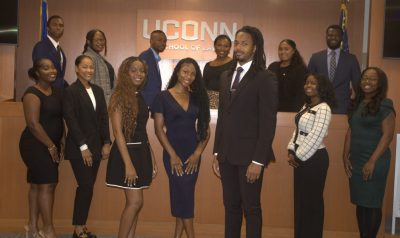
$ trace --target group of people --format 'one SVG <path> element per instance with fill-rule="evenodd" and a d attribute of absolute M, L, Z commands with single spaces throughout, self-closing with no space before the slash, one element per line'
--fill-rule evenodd
<path fill-rule="evenodd" d="M 333 112 L 343 113 L 348 112 L 349 126 L 345 141 L 343 156 L 345 171 L 349 178 L 352 203 L 356 204 L 360 237 L 375 237 L 380 225 L 382 203 L 390 161 L 389 145 L 394 133 L 395 112 L 392 101 L 386 97 L 388 82 L 385 72 L 375 67 L 369 67 L 357 78 L 358 63 L 354 56 L 340 50 L 342 31 L 336 26 L 327 27 L 326 38 L 329 49 L 313 55 L 307 68 L 293 40 L 287 39 L 281 42 L 278 49 L 280 61 L 272 63 L 267 70 L 263 35 L 256 27 L 244 26 L 236 32 L 233 44 L 233 58 L 229 57 L 232 40 L 225 35 L 218 36 L 213 43 L 217 57 L 205 66 L 203 75 L 197 62 L 191 58 L 184 58 L 177 63 L 165 90 L 161 91 L 160 54 L 166 49 L 167 38 L 164 32 L 155 29 L 150 35 L 150 48 L 136 57 L 132 56 L 122 61 L 116 77 L 112 65 L 101 55 L 107 51 L 105 33 L 95 28 L 87 33 L 83 54 L 75 59 L 76 81 L 69 86 L 64 79 L 66 57 L 59 45 L 64 26 L 61 16 L 51 16 L 47 23 L 48 37 L 35 45 L 33 52 L 33 66 L 27 73 L 36 83 L 27 89 L 22 99 L 27 126 L 20 137 L 20 154 L 28 169 L 27 180 L 29 184 L 29 222 L 25 229 L 29 237 L 56 237 L 52 217 L 55 189 L 58 182 L 58 163 L 63 159 L 69 160 L 78 185 L 76 190 L 72 223 L 74 227 L 73 237 L 95 238 L 86 225 L 100 161 L 107 158 L 106 185 L 123 189 L 126 200 L 119 226 L 118 237 L 134 237 L 137 222 L 143 203 L 143 189 L 148 188 L 158 171 L 146 130 L 146 126 L 150 115 L 154 123 L 155 134 L 163 148 L 163 161 L 169 182 L 171 214 L 176 218 L 174 237 L 194 237 L 194 194 L 203 152 L 210 137 L 210 108 L 219 108 L 213 152 L 213 171 L 221 180 L 225 210 L 225 238 L 240 238 L 243 214 L 246 220 L 246 237 L 261 237 L 262 229 L 261 192 L 264 169 L 275 160 L 272 144 L 276 130 L 277 111 L 298 111 L 294 118 L 296 128 L 288 143 L 288 162 L 293 168 L 295 238 L 323 237 L 324 207 L 323 193 L 329 162 L 328 152 L 323 142 L 327 135 Z M 109 131 L 110 120 L 115 140 L 111 142 Z M 39 230 L 39 216 L 44 226 Z M 349 99 L 353 89 L 355 98 Z"/>

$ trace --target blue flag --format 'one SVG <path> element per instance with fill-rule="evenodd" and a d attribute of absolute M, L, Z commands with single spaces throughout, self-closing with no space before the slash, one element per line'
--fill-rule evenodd
<path fill-rule="evenodd" d="M 342 40 L 341 49 L 346 52 L 349 52 L 349 46 L 347 30 L 348 15 L 347 4 L 348 0 L 342 0 L 341 6 L 340 9 L 340 19 L 339 26 L 341 27 L 343 34 Z"/>
<path fill-rule="evenodd" d="M 45 39 L 47 36 L 47 19 L 48 13 L 47 4 L 47 0 L 39 0 L 41 1 L 40 10 L 40 36 L 41 40 Z"/>

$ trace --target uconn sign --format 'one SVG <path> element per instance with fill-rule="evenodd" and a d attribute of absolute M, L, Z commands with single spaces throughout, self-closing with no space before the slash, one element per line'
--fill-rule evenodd
<path fill-rule="evenodd" d="M 188 20 L 181 22 L 176 20 L 168 19 L 163 21 L 156 19 L 155 22 L 155 26 L 150 29 L 154 29 L 161 30 L 165 32 L 168 40 L 176 40 L 180 38 L 186 41 L 194 41 L 199 40 L 204 41 L 207 36 L 213 41 L 218 35 L 222 34 L 226 34 L 232 39 L 234 39 L 234 35 L 237 30 L 237 23 L 233 22 L 229 27 L 226 22 L 213 22 L 212 27 L 205 21 L 199 21 Z M 150 39 L 149 23 L 149 19 L 143 19 L 143 38 Z"/>
<path fill-rule="evenodd" d="M 139 52 L 149 47 L 149 43 L 150 35 L 153 30 L 162 30 L 166 35 L 168 40 L 166 49 L 162 55 L 163 59 L 180 59 L 186 57 L 192 57 L 198 60 L 212 60 L 215 56 L 213 42 L 216 37 L 221 34 L 227 35 L 233 40 L 236 32 L 242 25 L 242 14 L 227 13 L 184 11 L 170 11 L 148 10 L 138 10 L 137 32 L 137 48 Z"/>

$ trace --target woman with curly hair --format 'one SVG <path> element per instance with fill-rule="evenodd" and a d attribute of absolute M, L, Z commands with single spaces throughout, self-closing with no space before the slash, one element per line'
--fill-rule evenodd
<path fill-rule="evenodd" d="M 126 237 L 134 237 L 137 222 L 140 211 L 143 205 L 143 189 L 149 187 L 157 171 L 155 162 L 152 158 L 146 130 L 146 126 L 149 115 L 149 110 L 140 92 L 147 78 L 147 68 L 145 63 L 137 57 L 129 57 L 122 62 L 118 72 L 118 79 L 116 87 L 110 99 L 109 110 L 115 141 L 112 147 L 107 167 L 106 180 L 107 185 L 110 186 L 124 189 L 126 201 L 121 217 L 118 235 L 119 238 Z"/>
<path fill-rule="evenodd" d="M 380 69 L 376 67 L 369 67 L 362 72 L 361 79 L 356 89 L 356 95 L 350 106 L 349 115 L 349 128 L 347 132 L 344 146 L 343 157 L 345 172 L 349 178 L 351 202 L 356 205 L 356 213 L 360 235 L 363 238 L 375 238 L 378 232 L 381 223 L 382 213 L 382 205 L 385 189 L 387 176 L 389 171 L 390 163 L 390 151 L 389 146 L 394 136 L 395 124 L 395 113 L 392 100 L 386 97 L 388 86 L 388 82 L 386 74 Z"/>
<path fill-rule="evenodd" d="M 296 115 L 295 118 L 296 128 L 288 145 L 288 162 L 294 169 L 294 228 L 295 238 L 322 238 L 324 218 L 324 203 L 323 194 L 326 176 L 329 164 L 329 157 L 326 149 L 323 140 L 327 135 L 329 126 L 331 119 L 331 110 L 335 105 L 334 89 L 331 83 L 325 76 L 316 74 L 307 74 L 304 86 L 304 90 L 306 97 L 306 103 Z"/>
<path fill-rule="evenodd" d="M 184 230 L 188 238 L 194 238 L 193 218 L 194 216 L 194 194 L 196 181 L 198 176 L 200 160 L 201 155 L 206 146 L 210 135 L 209 124 L 210 120 L 209 101 L 202 77 L 200 69 L 196 61 L 191 58 L 186 58 L 179 61 L 173 72 L 172 76 L 168 84 L 168 90 L 162 91 L 155 100 L 151 108 L 154 113 L 154 120 L 155 130 L 157 137 L 164 149 L 163 156 L 164 165 L 169 179 L 171 210 L 172 215 L 176 217 L 175 238 L 181 237 Z"/>

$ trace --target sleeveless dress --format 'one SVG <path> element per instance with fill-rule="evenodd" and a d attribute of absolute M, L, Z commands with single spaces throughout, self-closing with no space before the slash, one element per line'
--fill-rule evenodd
<path fill-rule="evenodd" d="M 30 131 L 27 126 L 22 133 L 19 143 L 20 154 L 27 168 L 27 182 L 35 184 L 49 184 L 58 182 L 58 163 L 53 162 L 53 161 L 46 145 L 40 142 Z M 25 91 L 24 96 L 27 94 L 34 94 L 40 99 L 40 115 L 39 122 L 47 134 L 59 150 L 60 148 L 60 143 L 63 133 L 64 128 L 62 110 L 62 90 L 57 88 L 52 87 L 52 94 L 48 96 L 44 94 L 35 87 L 31 86 Z"/>
<path fill-rule="evenodd" d="M 172 146 L 184 165 L 183 170 L 187 167 L 184 163 L 190 155 L 192 155 L 198 143 L 197 134 L 195 127 L 198 116 L 199 109 L 194 103 L 190 96 L 188 110 L 184 110 L 167 89 L 160 93 L 155 99 L 151 108 L 154 113 L 162 113 L 164 117 L 167 137 Z M 163 153 L 163 160 L 165 169 L 169 179 L 170 198 L 171 212 L 174 217 L 185 218 L 194 218 L 194 198 L 195 186 L 199 171 L 189 174 L 184 173 L 182 177 L 171 173 L 170 156 L 164 148 Z"/>
<path fill-rule="evenodd" d="M 364 110 L 365 104 L 361 103 L 355 111 L 349 121 L 349 125 L 351 129 L 350 158 L 352 166 L 352 175 L 349 180 L 350 184 L 350 190 L 351 202 L 354 204 L 370 208 L 381 208 L 385 190 L 387 177 L 390 165 L 390 151 L 389 146 L 386 150 L 376 162 L 371 180 L 363 181 L 362 169 L 376 148 L 382 136 L 382 121 L 392 112 L 394 112 L 393 103 L 391 99 L 384 99 L 381 103 L 380 108 L 376 115 L 370 115 L 362 116 L 361 114 Z"/>
<path fill-rule="evenodd" d="M 146 130 L 146 126 L 149 115 L 149 110 L 140 93 L 137 94 L 139 110 L 136 121 L 136 126 L 133 137 L 127 144 L 128 151 L 133 165 L 137 173 L 138 179 L 135 185 L 129 186 L 124 182 L 125 178 L 125 165 L 117 145 L 117 143 L 113 143 L 108 161 L 106 175 L 106 185 L 126 189 L 137 189 L 148 188 L 152 181 L 152 174 L 153 168 L 151 154 Z"/>

